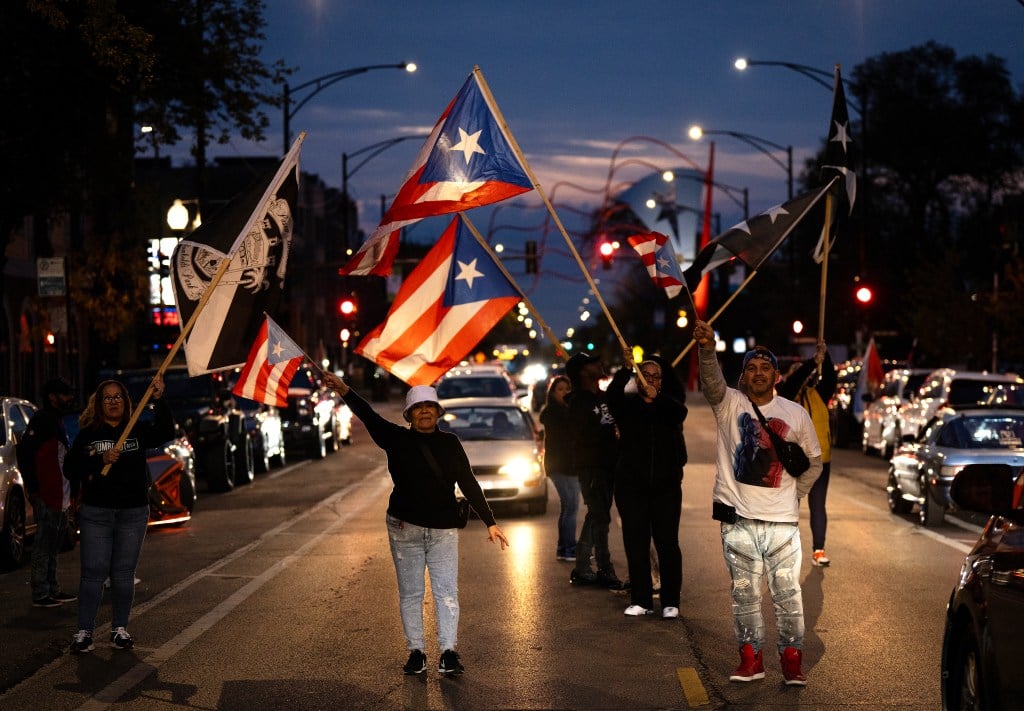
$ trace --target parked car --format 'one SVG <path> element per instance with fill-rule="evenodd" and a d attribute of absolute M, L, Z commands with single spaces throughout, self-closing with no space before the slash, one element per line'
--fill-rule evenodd
<path fill-rule="evenodd" d="M 323 459 L 329 451 L 336 451 L 340 446 L 340 439 L 335 437 L 335 408 L 336 400 L 333 392 L 323 386 L 315 374 L 312 366 L 303 366 L 297 371 L 290 384 L 288 395 L 288 404 L 281 413 L 283 429 L 286 447 L 289 452 L 300 452 L 317 459 Z"/>
<path fill-rule="evenodd" d="M 165 391 L 164 395 L 178 422 L 183 428 L 194 450 L 198 475 L 206 480 L 210 492 L 228 492 L 238 485 L 250 483 L 254 477 L 254 462 L 253 443 L 246 428 L 244 413 L 237 407 L 222 374 L 214 373 L 191 377 L 184 366 L 172 366 L 164 372 Z M 102 376 L 115 378 L 125 383 L 134 402 L 138 403 L 155 375 L 156 369 L 110 371 Z"/>
<path fill-rule="evenodd" d="M 887 459 L 891 457 L 901 438 L 898 416 L 900 407 L 908 402 L 915 395 L 931 370 L 926 369 L 897 368 L 886 373 L 879 394 L 875 397 L 868 395 L 863 396 L 867 403 L 864 413 L 862 440 L 862 452 L 867 453 L 873 450 L 878 452 Z"/>
<path fill-rule="evenodd" d="M 900 437 L 917 437 L 925 426 L 940 409 L 949 405 L 979 404 L 987 401 L 995 388 L 1001 384 L 1024 383 L 1022 379 L 1014 374 L 997 374 L 980 371 L 966 371 L 949 368 L 941 368 L 932 372 L 921 386 L 916 396 L 900 408 L 897 421 Z"/>
<path fill-rule="evenodd" d="M 283 467 L 287 461 L 282 419 L 279 410 L 273 406 L 260 403 L 234 395 L 235 404 L 244 416 L 245 427 L 252 444 L 254 468 L 254 473 L 265 473 L 273 466 Z"/>
<path fill-rule="evenodd" d="M 0 474 L 0 569 L 9 569 L 17 567 L 24 563 L 27 557 L 27 542 L 34 535 L 36 528 L 34 512 L 28 498 L 23 478 L 18 468 L 15 448 L 37 408 L 29 401 L 13 397 L 0 397 Z"/>
<path fill-rule="evenodd" d="M 547 507 L 547 479 L 543 471 L 537 430 L 529 413 L 526 409 L 501 397 L 469 397 L 453 399 L 442 399 L 440 403 L 445 411 L 439 426 L 444 430 L 455 433 L 463 443 L 471 466 L 485 496 L 492 505 L 523 505 L 529 514 L 544 514 Z"/>
<path fill-rule="evenodd" d="M 1024 465 L 1024 409 L 972 405 L 943 408 L 926 426 L 918 439 L 901 445 L 896 451 L 890 463 L 886 488 L 889 508 L 894 513 L 909 513 L 915 505 L 919 507 L 919 520 L 923 526 L 935 526 L 942 522 L 946 511 L 951 506 L 950 485 L 957 473 L 969 464 L 1001 464 L 1020 468 Z"/>
<path fill-rule="evenodd" d="M 516 388 L 510 376 L 501 366 L 489 365 L 460 365 L 446 372 L 434 385 L 440 399 L 462 398 L 471 397 L 502 398 L 513 404 L 517 403 Z"/>
<path fill-rule="evenodd" d="M 982 513 L 990 516 L 973 548 L 966 556 L 947 605 L 945 627 L 941 656 L 941 682 L 942 708 L 947 711 L 1019 709 L 1024 698 L 1024 667 L 1021 663 L 1021 641 L 1024 637 L 1024 511 L 1024 471 L 1019 467 L 974 464 L 966 466 L 954 479 L 951 495 L 959 508 Z"/>
<path fill-rule="evenodd" d="M 1010 383 L 998 385 L 993 391 L 986 403 L 995 406 L 1024 406 L 1024 383 Z"/>

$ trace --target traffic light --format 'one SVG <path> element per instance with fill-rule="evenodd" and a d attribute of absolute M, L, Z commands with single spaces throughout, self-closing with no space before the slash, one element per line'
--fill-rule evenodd
<path fill-rule="evenodd" d="M 525 243 L 525 272 L 528 274 L 538 274 L 538 263 L 537 242 L 534 240 L 527 240 Z"/>
<path fill-rule="evenodd" d="M 338 304 L 338 313 L 343 317 L 349 318 L 354 317 L 357 312 L 357 304 L 353 297 L 346 296 L 341 299 Z"/>
<path fill-rule="evenodd" d="M 869 305 L 873 299 L 873 292 L 870 287 L 862 285 L 857 288 L 854 295 L 857 302 L 864 306 Z"/>
<path fill-rule="evenodd" d="M 612 260 L 614 252 L 614 247 L 611 242 L 604 241 L 600 243 L 599 250 L 602 262 L 602 266 L 604 270 L 610 270 L 612 266 Z"/>

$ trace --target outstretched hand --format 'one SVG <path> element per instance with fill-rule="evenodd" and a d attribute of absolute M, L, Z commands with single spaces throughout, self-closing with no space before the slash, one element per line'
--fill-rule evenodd
<path fill-rule="evenodd" d="M 324 383 L 327 387 L 341 395 L 343 397 L 348 394 L 350 388 L 341 378 L 333 373 L 328 372 L 324 374 Z"/>
<path fill-rule="evenodd" d="M 496 524 L 488 527 L 488 539 L 492 544 L 500 541 L 501 550 L 505 550 L 510 545 L 508 539 L 498 526 Z"/>
<path fill-rule="evenodd" d="M 713 347 L 715 342 L 715 336 L 712 328 L 707 322 L 700 320 L 696 320 L 693 332 L 693 339 L 701 348 L 707 348 L 709 345 Z"/>

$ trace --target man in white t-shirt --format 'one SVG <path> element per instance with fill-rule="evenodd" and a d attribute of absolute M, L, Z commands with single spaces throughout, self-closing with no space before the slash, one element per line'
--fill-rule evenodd
<path fill-rule="evenodd" d="M 799 499 L 806 495 L 822 470 L 820 446 L 811 419 L 800 405 L 775 395 L 774 388 L 780 376 L 776 357 L 767 349 L 759 346 L 745 354 L 738 388 L 728 388 L 716 355 L 714 332 L 706 322 L 697 321 L 693 337 L 699 346 L 700 379 L 703 393 L 713 410 L 717 424 L 717 471 L 714 492 L 714 518 L 720 521 L 724 555 L 732 580 L 733 616 L 741 662 L 729 680 L 745 682 L 765 678 L 762 651 L 765 636 L 761 596 L 765 579 L 773 599 L 778 627 L 778 648 L 786 685 L 806 685 L 806 677 L 801 670 L 804 623 L 800 583 L 801 547 L 799 528 Z M 762 424 L 761 418 L 779 438 L 799 444 L 810 461 L 810 468 L 797 478 L 785 471 Z"/>

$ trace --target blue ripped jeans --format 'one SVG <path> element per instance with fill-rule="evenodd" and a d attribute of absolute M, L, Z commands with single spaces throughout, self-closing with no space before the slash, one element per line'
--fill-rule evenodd
<path fill-rule="evenodd" d="M 456 648 L 459 616 L 458 587 L 458 529 L 436 529 L 420 527 L 387 515 L 386 519 L 389 541 L 397 576 L 401 616 L 408 650 L 424 650 L 423 602 L 425 593 L 424 571 L 428 571 L 435 604 L 439 647 L 441 651 Z"/>
<path fill-rule="evenodd" d="M 762 588 L 766 579 L 772 597 L 778 628 L 778 649 L 780 653 L 787 647 L 802 649 L 804 633 L 804 622 L 800 582 L 801 560 L 801 544 L 798 526 L 794 523 L 777 523 L 740 518 L 736 524 L 721 523 L 724 556 L 732 581 L 733 614 L 736 638 L 739 646 L 751 644 L 755 650 L 763 649 L 765 633 L 762 611 Z"/>

